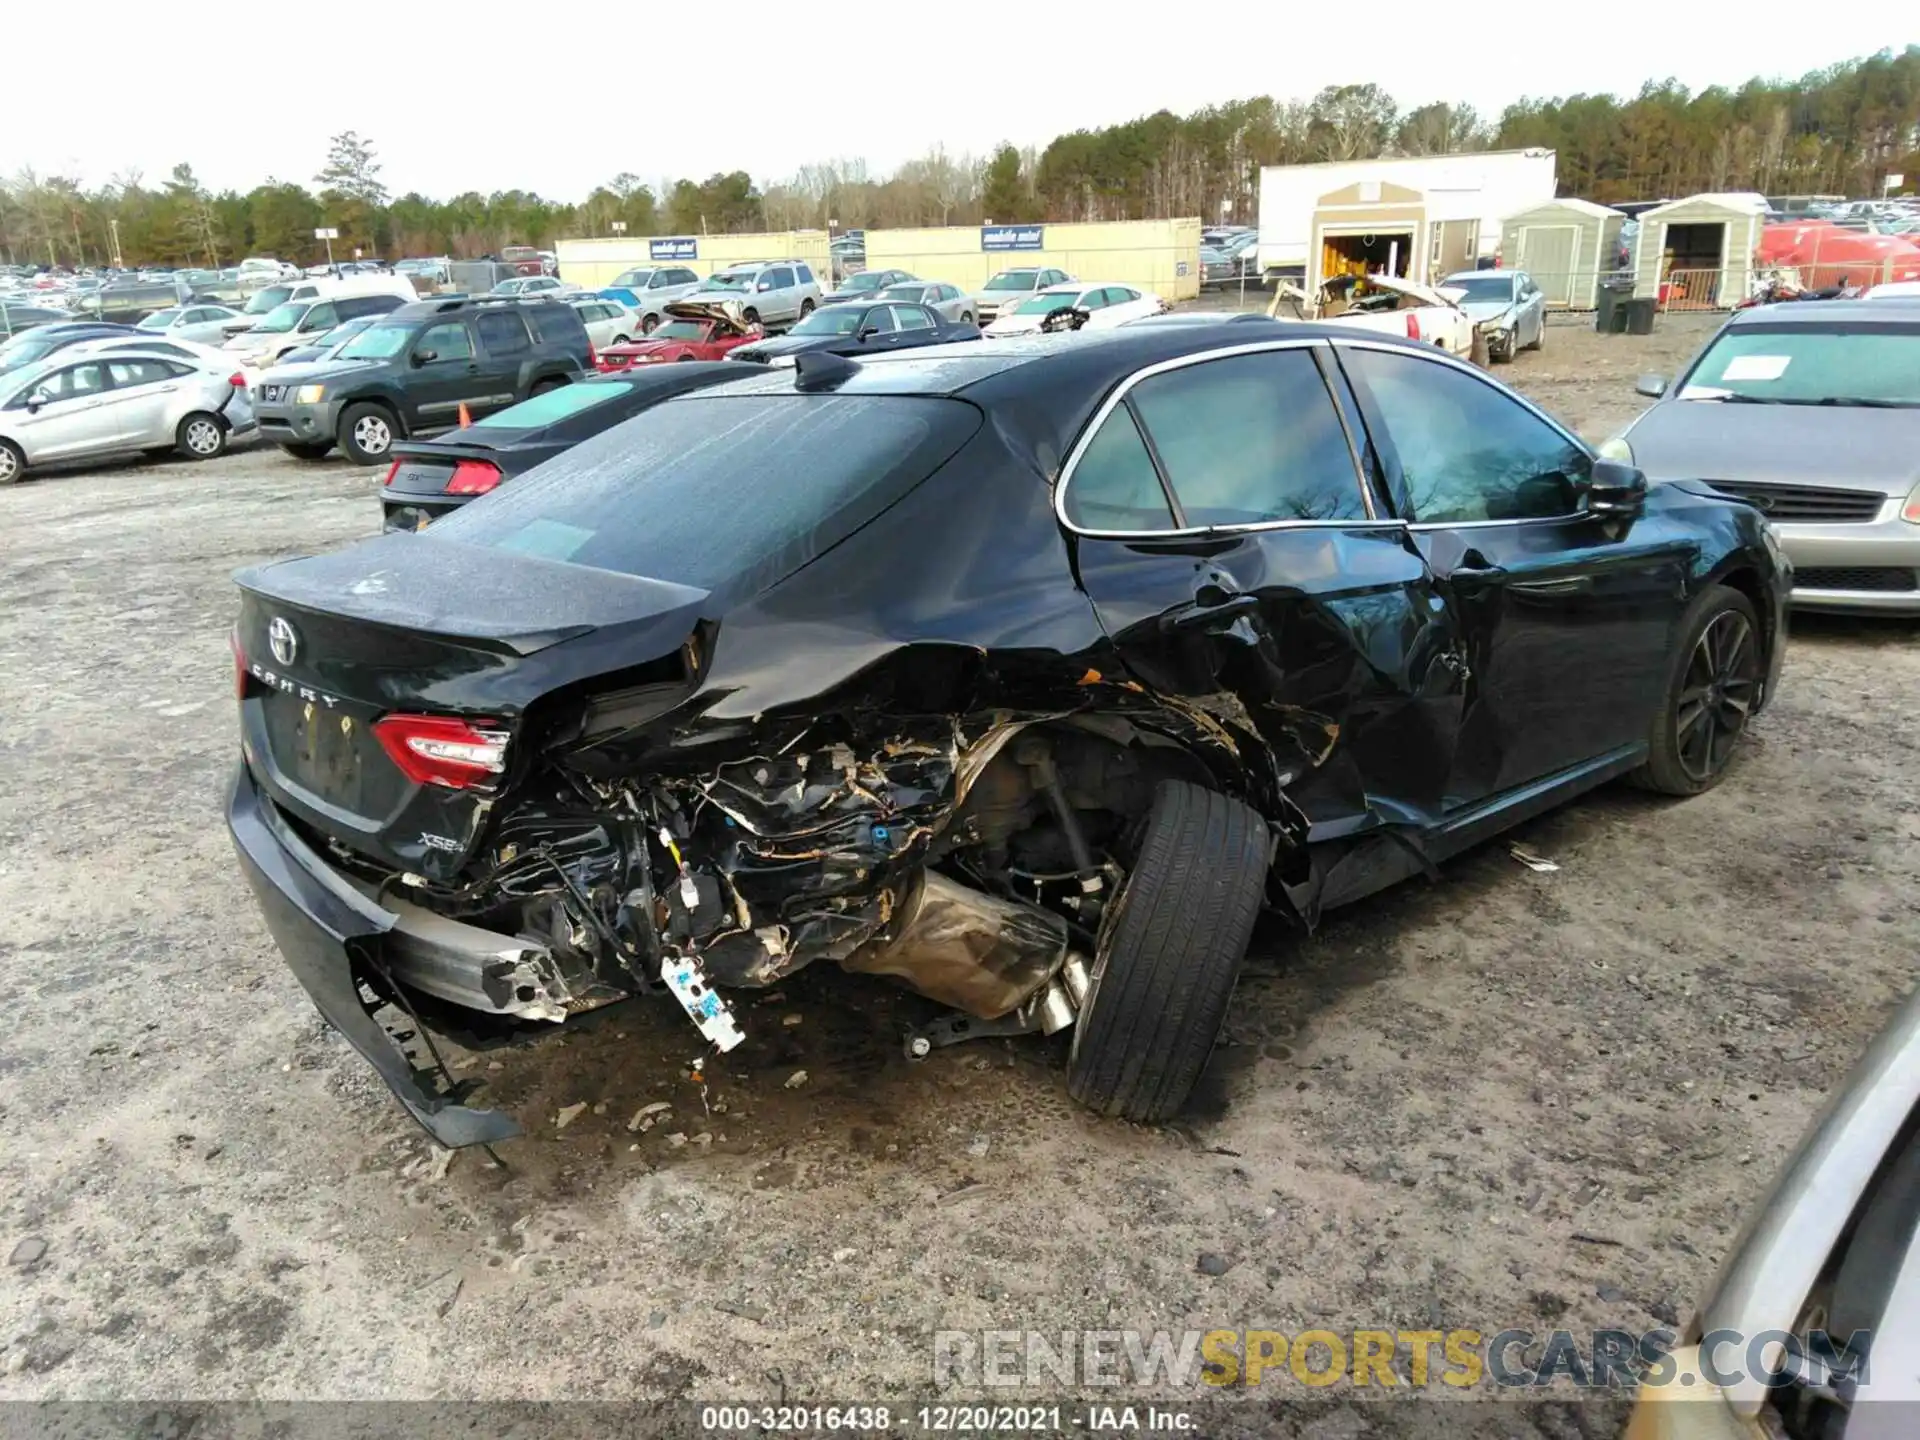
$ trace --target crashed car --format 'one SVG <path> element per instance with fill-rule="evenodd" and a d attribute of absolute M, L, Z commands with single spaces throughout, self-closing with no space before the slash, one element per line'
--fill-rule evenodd
<path fill-rule="evenodd" d="M 1750 717 L 1772 694 L 1784 637 L 1782 570 L 1761 515 L 1701 484 L 1646 485 L 1480 371 L 1424 346 L 1323 326 L 1155 325 L 943 347 L 861 361 L 816 353 L 663 401 L 426 529 L 242 572 L 234 644 L 242 745 L 227 815 L 242 867 L 282 953 L 319 1008 L 437 1140 L 462 1146 L 518 1133 L 442 1069 L 418 1070 L 384 1026 L 424 1026 L 423 997 L 488 1016 L 554 1024 L 629 995 L 680 1005 L 705 1041 L 726 1051 L 743 1038 L 728 993 L 764 988 L 822 960 L 903 983 L 948 1009 L 907 1041 L 914 1054 L 965 1035 L 1072 1032 L 1068 1091 L 1097 1112 L 1152 1122 L 1175 1114 L 1206 1065 L 1263 905 L 1301 927 L 1617 775 L 1683 795 L 1719 782 Z"/>
<path fill-rule="evenodd" d="M 1335 275 L 1323 283 L 1310 303 L 1304 291 L 1288 282 L 1280 282 L 1267 311 L 1272 318 L 1335 324 L 1435 345 L 1453 355 L 1484 362 L 1488 357 L 1488 340 L 1460 305 L 1461 292 L 1438 289 L 1391 275 Z"/>
<path fill-rule="evenodd" d="M 758 323 L 746 321 L 738 301 L 704 301 L 682 300 L 669 303 L 663 309 L 668 318 L 642 339 L 597 350 L 597 369 L 613 372 L 633 366 L 686 361 L 711 361 L 724 359 L 734 349 L 765 335 Z"/>

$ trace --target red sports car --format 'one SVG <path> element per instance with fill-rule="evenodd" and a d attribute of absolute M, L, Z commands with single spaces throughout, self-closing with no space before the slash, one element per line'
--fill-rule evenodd
<path fill-rule="evenodd" d="M 672 302 L 663 307 L 669 318 L 643 339 L 599 349 L 596 362 L 601 371 L 617 371 L 636 365 L 666 362 L 720 360 L 736 347 L 764 336 L 760 326 L 742 320 L 737 302 L 700 302 L 689 300 Z"/>

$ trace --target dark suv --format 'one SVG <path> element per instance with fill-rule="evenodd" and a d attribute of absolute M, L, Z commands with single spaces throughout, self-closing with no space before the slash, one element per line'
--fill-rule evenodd
<path fill-rule="evenodd" d="M 337 443 L 356 464 L 373 465 L 385 460 L 397 440 L 453 429 L 466 417 L 477 418 L 592 373 L 593 351 L 582 322 L 572 306 L 553 300 L 462 298 L 406 304 L 355 337 L 329 360 L 275 368 L 254 390 L 255 411 L 264 434 L 299 459 L 320 459 Z"/>

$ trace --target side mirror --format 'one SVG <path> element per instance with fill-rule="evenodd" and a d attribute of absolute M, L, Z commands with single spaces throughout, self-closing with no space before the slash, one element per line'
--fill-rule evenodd
<path fill-rule="evenodd" d="M 26 398 L 26 407 L 30 413 L 37 413 L 42 407 L 51 402 L 52 397 L 45 390 L 36 390 Z"/>
<path fill-rule="evenodd" d="M 1603 459 L 1594 461 L 1586 490 L 1588 514 L 1601 518 L 1633 518 L 1643 513 L 1648 489 L 1647 479 L 1643 471 L 1631 464 Z"/>
<path fill-rule="evenodd" d="M 1667 377 L 1657 374 L 1642 374 L 1636 382 L 1635 389 L 1639 395 L 1657 399 L 1662 397 L 1667 393 L 1668 385 Z"/>
<path fill-rule="evenodd" d="M 774 288 L 771 280 L 762 280 L 756 285 L 756 290 L 760 292 L 770 291 Z"/>
<path fill-rule="evenodd" d="M 879 327 L 870 325 L 860 328 L 857 337 L 859 341 L 864 342 L 880 333 Z"/>
<path fill-rule="evenodd" d="M 438 359 L 437 352 L 427 349 L 414 351 L 411 358 L 413 366 L 417 368 L 432 362 Z"/>

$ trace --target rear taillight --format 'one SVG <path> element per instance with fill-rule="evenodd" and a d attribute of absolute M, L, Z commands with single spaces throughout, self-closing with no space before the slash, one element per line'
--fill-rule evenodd
<path fill-rule="evenodd" d="M 588 348 L 587 355 L 588 369 L 598 368 L 599 364 L 599 359 L 598 352 L 590 340 Z"/>
<path fill-rule="evenodd" d="M 242 372 L 236 371 L 229 378 L 228 382 L 230 387 L 244 391 L 249 387 L 246 377 Z"/>
<path fill-rule="evenodd" d="M 237 629 L 230 634 L 230 647 L 232 652 L 234 667 L 234 687 L 236 700 L 244 700 L 247 686 L 247 659 L 239 641 Z"/>
<path fill-rule="evenodd" d="M 445 489 L 445 494 L 471 496 L 485 494 L 498 486 L 503 477 L 497 467 L 488 462 L 472 460 L 462 460 L 457 463 Z"/>
<path fill-rule="evenodd" d="M 403 461 L 397 459 L 392 462 L 381 483 L 383 487 L 391 485 L 402 466 Z"/>
<path fill-rule="evenodd" d="M 388 715 L 375 723 L 372 731 L 396 766 L 413 782 L 459 789 L 485 783 L 502 772 L 509 737 L 505 732 L 482 728 L 456 716 Z"/>
<path fill-rule="evenodd" d="M 1405 313 L 1405 331 L 1408 339 L 1419 340 L 1421 336 L 1415 312 L 1410 311 Z"/>

